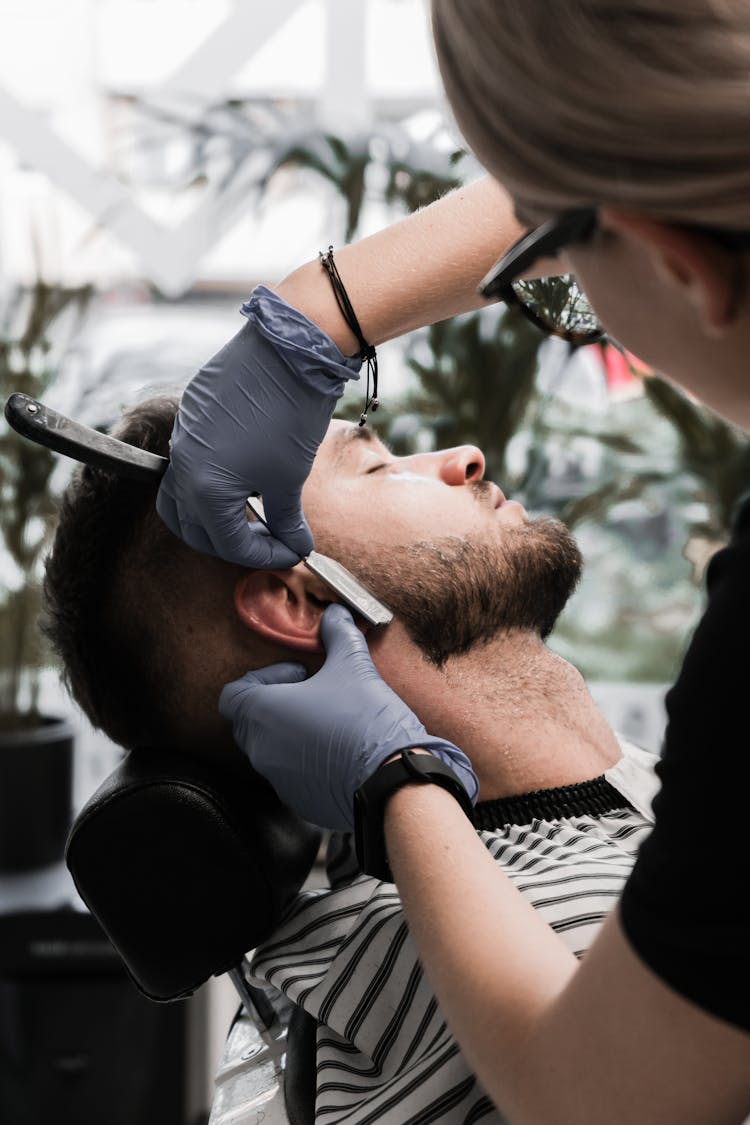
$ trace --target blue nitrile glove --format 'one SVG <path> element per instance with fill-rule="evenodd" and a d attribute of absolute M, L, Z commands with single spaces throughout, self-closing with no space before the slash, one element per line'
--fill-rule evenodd
<path fill-rule="evenodd" d="M 167 526 L 191 547 L 247 567 L 291 567 L 312 549 L 313 539 L 301 508 L 301 491 L 346 380 L 359 377 L 360 357 L 346 358 L 326 334 L 271 290 L 259 285 L 241 309 L 248 322 L 191 380 L 183 395 L 172 435 L 170 464 L 160 485 L 156 508 Z M 259 523 L 247 523 L 244 501 L 252 493 L 261 493 L 271 532 Z"/>
<path fill-rule="evenodd" d="M 233 723 L 234 740 L 247 755 L 253 767 L 268 779 L 282 801 L 304 819 L 326 828 L 352 831 L 354 791 L 392 754 L 409 747 L 424 747 L 452 768 L 475 802 L 479 785 L 466 755 L 450 742 L 430 736 L 408 706 L 384 683 L 371 659 L 365 639 L 348 610 L 340 605 L 329 606 L 322 617 L 321 635 L 328 656 L 322 668 L 307 680 L 304 666 L 294 663 L 277 664 L 248 674 L 222 689 L 219 706 L 221 714 Z"/>

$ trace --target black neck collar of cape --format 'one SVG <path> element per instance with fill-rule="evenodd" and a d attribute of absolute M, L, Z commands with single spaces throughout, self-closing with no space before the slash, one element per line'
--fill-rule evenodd
<path fill-rule="evenodd" d="M 588 815 L 597 816 L 618 810 L 631 809 L 633 805 L 602 775 L 591 780 L 560 787 L 537 790 L 529 793 L 479 802 L 473 810 L 473 824 L 479 830 L 495 830 L 510 825 L 525 825 L 534 820 L 555 820 L 567 817 Z"/>

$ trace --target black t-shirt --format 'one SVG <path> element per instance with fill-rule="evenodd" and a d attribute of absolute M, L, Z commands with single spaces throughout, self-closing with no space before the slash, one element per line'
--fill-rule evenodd
<path fill-rule="evenodd" d="M 690 645 L 678 679 L 665 698 L 668 718 L 663 757 L 657 769 L 663 786 L 654 803 L 655 827 L 643 846 L 620 903 L 624 931 L 638 954 L 667 984 L 709 1012 L 750 1031 L 750 745 L 746 707 L 750 701 L 750 499 L 740 509 L 732 542 L 712 559 L 707 574 L 709 603 Z"/>

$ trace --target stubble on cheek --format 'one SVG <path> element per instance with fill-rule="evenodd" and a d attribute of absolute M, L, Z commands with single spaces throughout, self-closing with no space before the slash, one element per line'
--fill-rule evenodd
<path fill-rule="evenodd" d="M 358 552 L 343 536 L 326 537 L 324 550 L 333 554 L 393 610 L 409 637 L 431 663 L 440 669 L 449 657 L 468 652 L 477 645 L 491 641 L 498 633 L 514 629 L 526 629 L 546 638 L 580 577 L 581 557 L 574 539 L 559 521 L 541 519 L 520 528 L 495 528 L 492 534 L 455 537 L 388 548 L 379 543 Z"/>

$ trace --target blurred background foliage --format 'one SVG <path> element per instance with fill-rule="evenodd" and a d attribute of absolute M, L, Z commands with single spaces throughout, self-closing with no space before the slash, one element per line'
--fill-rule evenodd
<path fill-rule="evenodd" d="M 120 144 L 126 162 L 129 147 L 134 144 L 140 154 L 161 149 L 179 136 L 182 158 L 171 165 L 170 186 L 177 193 L 211 182 L 220 193 L 230 196 L 238 188 L 251 191 L 260 202 L 281 172 L 307 172 L 334 190 L 345 208 L 340 240 L 347 243 L 358 235 L 365 201 L 375 193 L 390 207 L 408 214 L 464 182 L 467 170 L 478 171 L 476 163 L 466 151 L 455 147 L 440 118 L 418 140 L 406 122 L 381 121 L 369 128 L 336 133 L 323 127 L 314 117 L 269 102 L 228 100 L 200 110 L 183 103 L 165 103 L 138 99 L 135 106 L 138 134 L 129 131 Z"/>
<path fill-rule="evenodd" d="M 56 491 L 51 481 L 58 460 L 48 449 L 22 438 L 1 419 L 0 424 L 0 550 L 3 578 L 0 584 L 0 731 L 17 729 L 21 725 L 37 725 L 38 719 L 39 669 L 48 659 L 37 624 L 40 606 L 39 581 L 40 563 L 55 511 Z M 49 284 L 40 279 L 29 289 L 17 288 L 8 296 L 0 321 L 0 398 L 4 404 L 10 394 L 17 391 L 41 400 L 56 377 L 61 361 L 80 328 L 93 293 L 90 286 L 73 287 Z"/>

